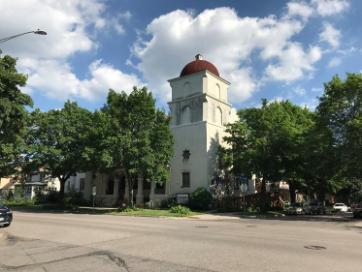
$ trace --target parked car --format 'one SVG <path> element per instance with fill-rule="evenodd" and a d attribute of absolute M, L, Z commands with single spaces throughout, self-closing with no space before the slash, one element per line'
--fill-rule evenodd
<path fill-rule="evenodd" d="M 6 226 L 4 227 L 6 227 L 10 225 L 12 221 L 13 217 L 12 211 L 7 207 L 1 203 L 0 204 L 0 227 Z"/>
<path fill-rule="evenodd" d="M 309 213 L 312 214 L 325 214 L 325 208 L 323 204 L 319 202 L 312 202 L 314 203 L 310 203 L 309 208 Z"/>
<path fill-rule="evenodd" d="M 353 211 L 353 217 L 356 218 L 362 218 L 362 202 L 361 202 L 355 206 L 352 211 Z"/>
<path fill-rule="evenodd" d="M 303 204 L 301 203 L 297 203 L 293 205 L 288 207 L 286 210 L 286 213 L 289 215 L 300 215 L 305 214 L 304 207 L 303 209 Z"/>
<path fill-rule="evenodd" d="M 343 203 L 335 203 L 333 206 L 333 210 L 336 212 L 347 212 L 351 209 L 348 206 Z"/>

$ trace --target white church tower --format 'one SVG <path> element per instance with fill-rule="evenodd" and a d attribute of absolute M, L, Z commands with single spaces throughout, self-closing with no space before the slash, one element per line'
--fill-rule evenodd
<path fill-rule="evenodd" d="M 222 144 L 222 140 L 225 135 L 225 125 L 234 121 L 236 114 L 232 111 L 231 106 L 228 102 L 228 88 L 230 83 L 221 77 L 216 67 L 211 63 L 205 60 L 198 53 L 195 60 L 187 64 L 183 69 L 179 77 L 168 80 L 172 89 L 172 100 L 169 104 L 172 118 L 171 127 L 175 139 L 174 152 L 174 156 L 171 162 L 171 181 L 169 185 L 169 194 L 186 193 L 191 193 L 199 187 L 203 187 L 208 188 L 213 178 L 217 168 L 216 153 L 218 145 Z"/>

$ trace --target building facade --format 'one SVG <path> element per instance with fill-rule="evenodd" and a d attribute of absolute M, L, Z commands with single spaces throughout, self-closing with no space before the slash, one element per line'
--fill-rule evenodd
<path fill-rule="evenodd" d="M 152 182 L 144 181 L 141 177 L 134 186 L 134 202 L 140 206 L 146 205 L 155 207 L 159 206 L 163 200 L 176 195 L 189 195 L 199 187 L 209 188 L 217 170 L 216 152 L 219 145 L 223 143 L 226 124 L 234 122 L 237 118 L 236 111 L 232 109 L 228 101 L 228 88 L 230 83 L 221 77 L 216 67 L 211 63 L 202 59 L 202 55 L 196 55 L 195 60 L 187 64 L 182 70 L 179 76 L 169 80 L 172 91 L 172 99 L 169 103 L 171 114 L 171 129 L 174 136 L 174 155 L 171 162 L 171 170 L 170 181 L 163 185 Z M 65 189 L 82 192 L 85 198 L 91 202 L 94 197 L 96 206 L 119 206 L 123 203 L 127 203 L 130 198 L 124 175 L 120 172 L 109 175 L 98 173 L 80 173 L 68 180 Z"/>
<path fill-rule="evenodd" d="M 230 83 L 221 77 L 216 67 L 211 62 L 205 61 L 199 53 L 193 61 L 187 64 L 181 72 L 180 76 L 169 80 L 170 85 L 172 89 L 172 99 L 169 103 L 172 118 L 171 129 L 175 139 L 174 152 L 174 156 L 171 162 L 171 167 L 170 194 L 189 194 L 199 187 L 208 188 L 216 174 L 217 168 L 217 153 L 218 146 L 223 144 L 223 138 L 225 135 L 225 125 L 236 120 L 236 112 L 232 108 L 228 101 L 228 88 Z"/>

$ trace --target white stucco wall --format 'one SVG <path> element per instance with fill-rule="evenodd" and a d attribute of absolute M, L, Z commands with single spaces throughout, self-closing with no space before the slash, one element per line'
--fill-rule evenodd
<path fill-rule="evenodd" d="M 191 193 L 199 187 L 203 187 L 208 188 L 215 172 L 216 168 L 216 153 L 218 145 L 222 143 L 222 139 L 225 135 L 225 125 L 233 119 L 231 106 L 227 101 L 227 90 L 229 83 L 225 80 L 212 74 L 207 71 L 202 71 L 197 73 L 183 77 L 170 80 L 170 84 L 172 89 L 172 101 L 170 102 L 171 114 L 173 119 L 171 127 L 175 139 L 174 152 L 174 156 L 171 162 L 171 171 L 170 194 L 183 193 Z M 198 111 L 201 115 L 198 121 L 184 122 L 182 107 L 184 107 L 191 104 L 193 114 Z M 190 172 L 190 188 L 182 188 L 182 172 Z M 191 154 L 188 160 L 183 159 L 183 150 L 189 150 Z"/>

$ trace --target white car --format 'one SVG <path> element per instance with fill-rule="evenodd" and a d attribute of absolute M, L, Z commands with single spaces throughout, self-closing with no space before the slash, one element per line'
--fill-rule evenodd
<path fill-rule="evenodd" d="M 333 206 L 333 210 L 337 212 L 345 212 L 349 211 L 349 207 L 343 203 L 335 203 Z"/>

